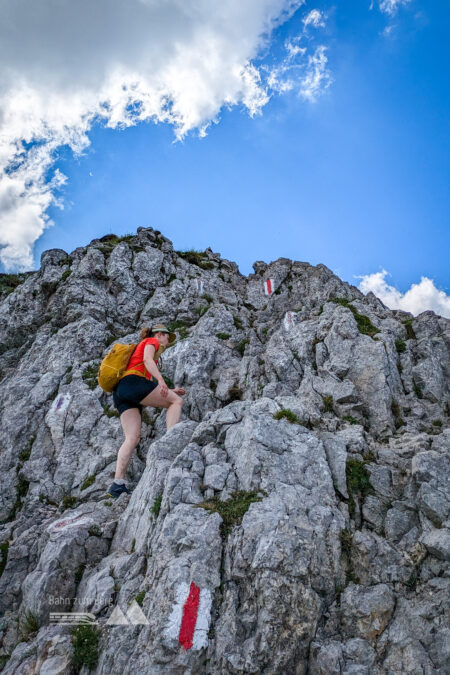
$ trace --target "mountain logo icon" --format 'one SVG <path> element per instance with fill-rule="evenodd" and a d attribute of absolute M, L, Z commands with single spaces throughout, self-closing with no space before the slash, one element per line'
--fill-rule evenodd
<path fill-rule="evenodd" d="M 115 607 L 111 615 L 105 625 L 116 626 L 123 625 L 121 626 L 138 625 L 149 625 L 149 621 L 143 612 L 138 603 L 134 600 L 125 615 L 119 606 Z"/>

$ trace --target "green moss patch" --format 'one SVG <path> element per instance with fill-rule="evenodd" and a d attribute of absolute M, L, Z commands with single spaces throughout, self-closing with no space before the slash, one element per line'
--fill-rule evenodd
<path fill-rule="evenodd" d="M 82 378 L 86 383 L 91 390 L 93 390 L 97 387 L 98 383 L 97 379 L 99 367 L 99 362 L 94 362 L 96 363 L 90 365 L 84 370 L 82 374 Z"/>
<path fill-rule="evenodd" d="M 216 336 L 218 339 L 225 340 L 229 339 L 231 336 L 231 334 L 223 332 L 220 332 L 216 334 Z"/>
<path fill-rule="evenodd" d="M 356 322 L 360 333 L 373 337 L 375 334 L 380 332 L 371 322 L 369 317 L 365 315 L 361 314 L 351 305 L 349 300 L 345 298 L 332 298 L 331 301 L 347 308 L 353 313 Z"/>
<path fill-rule="evenodd" d="M 221 502 L 218 496 L 214 497 L 199 504 L 194 505 L 194 507 L 203 508 L 212 513 L 219 513 L 222 519 L 221 528 L 221 534 L 224 539 L 230 533 L 234 526 L 241 523 L 243 517 L 252 503 L 261 501 L 263 497 L 259 494 L 264 491 L 244 491 L 240 490 L 232 493 L 229 499 Z"/>

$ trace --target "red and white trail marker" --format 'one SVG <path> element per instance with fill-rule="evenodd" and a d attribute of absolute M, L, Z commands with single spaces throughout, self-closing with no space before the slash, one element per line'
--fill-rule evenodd
<path fill-rule="evenodd" d="M 293 316 L 293 312 L 289 311 L 285 314 L 283 321 L 284 326 L 287 331 L 288 331 L 293 328 L 294 323 Z"/>
<path fill-rule="evenodd" d="M 203 295 L 204 291 L 204 282 L 202 279 L 196 278 L 195 283 L 196 281 L 196 288 L 197 292 L 199 295 Z"/>
<path fill-rule="evenodd" d="M 274 288 L 274 280 L 272 279 L 267 279 L 264 283 L 264 289 L 265 295 L 271 296 L 273 294 Z"/>
<path fill-rule="evenodd" d="M 70 402 L 72 397 L 70 393 L 65 393 L 67 394 L 60 395 L 54 400 L 51 407 L 49 412 L 53 413 L 58 413 L 62 414 L 67 408 Z"/>
<path fill-rule="evenodd" d="M 187 583 L 182 583 L 177 587 L 176 594 L 176 599 L 169 618 L 166 633 L 168 637 L 178 640 L 179 644 L 186 649 L 200 649 L 208 646 L 208 634 L 210 619 L 212 598 L 209 590 L 205 588 L 201 589 L 192 581 L 189 586 Z"/>

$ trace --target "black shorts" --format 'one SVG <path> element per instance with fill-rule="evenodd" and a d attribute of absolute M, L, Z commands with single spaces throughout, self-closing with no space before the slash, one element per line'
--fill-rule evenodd
<path fill-rule="evenodd" d="M 113 392 L 113 396 L 114 404 L 120 415 L 126 410 L 133 408 L 137 408 L 142 415 L 143 406 L 139 404 L 145 397 L 155 389 L 159 384 L 155 381 L 151 381 L 137 375 L 130 374 L 121 379 Z"/>

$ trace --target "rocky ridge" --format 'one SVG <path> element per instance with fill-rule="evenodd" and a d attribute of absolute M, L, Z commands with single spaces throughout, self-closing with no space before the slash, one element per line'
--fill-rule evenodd
<path fill-rule="evenodd" d="M 71 672 L 178 674 L 214 673 L 373 674 L 448 673 L 450 643 L 448 616 L 450 539 L 449 528 L 449 422 L 450 322 L 428 310 L 417 317 L 387 308 L 372 293 L 366 296 L 325 268 L 282 258 L 270 264 L 255 262 L 254 273 L 244 278 L 235 264 L 212 252 L 178 252 L 158 230 L 140 228 L 136 236 L 107 236 L 71 253 L 53 249 L 42 254 L 40 270 L 7 283 L 0 302 L 0 473 L 2 480 L 0 495 L 0 660 L 4 673 L 66 674 Z M 146 409 L 140 443 L 128 472 L 135 491 L 113 503 L 105 497 L 123 434 L 110 397 L 95 384 L 98 363 L 115 342 L 135 342 L 141 325 L 164 321 L 177 332 L 178 342 L 164 353 L 162 368 L 168 384 L 187 388 L 181 422 L 165 434 L 164 412 Z M 52 621 L 53 612 L 90 612 L 97 624 L 86 628 L 87 639 L 80 643 L 72 626 Z M 193 640 L 182 639 L 180 624 L 188 592 L 200 598 Z M 275 293 L 266 297 L 263 281 L 273 279 Z"/>

